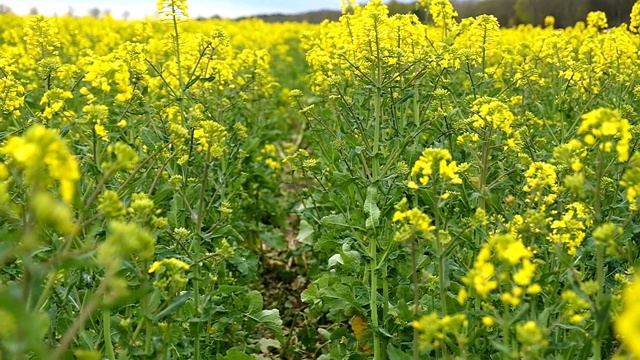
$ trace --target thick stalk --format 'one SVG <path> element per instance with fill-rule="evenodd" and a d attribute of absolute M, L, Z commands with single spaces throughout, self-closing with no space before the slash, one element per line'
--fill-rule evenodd
<path fill-rule="evenodd" d="M 380 179 L 380 166 L 378 154 L 380 145 L 380 138 L 382 115 L 381 105 L 382 103 L 382 55 L 380 49 L 378 29 L 378 22 L 376 18 L 374 21 L 374 26 L 376 54 L 376 63 L 374 107 L 374 137 L 372 153 L 372 181 L 375 185 Z M 380 360 L 383 356 L 380 344 L 378 310 L 377 298 L 378 290 L 378 280 L 376 272 L 377 266 L 377 236 L 369 239 L 370 240 L 371 286 L 371 293 L 370 304 L 374 329 L 373 333 L 374 351 L 374 360 Z"/>
<path fill-rule="evenodd" d="M 596 243 L 596 280 L 598 284 L 598 291 L 596 297 L 596 308 L 599 308 L 602 303 L 602 299 L 604 295 L 604 244 Z M 602 208 L 601 201 L 602 181 L 604 160 L 602 156 L 602 151 L 598 155 L 598 161 L 596 173 L 596 197 L 594 206 L 595 214 L 595 223 L 600 224 L 602 217 Z M 600 360 L 602 356 L 602 339 L 598 336 L 593 336 L 593 360 Z M 600 333 L 600 327 L 606 325 L 596 323 L 596 335 Z"/>
<path fill-rule="evenodd" d="M 379 180 L 380 174 L 380 168 L 378 154 L 380 143 L 380 137 L 382 117 L 382 112 L 381 108 L 382 100 L 382 57 L 380 49 L 377 24 L 375 20 L 374 26 L 374 30 L 376 37 L 376 47 L 377 55 L 375 80 L 376 79 L 375 87 L 374 106 L 374 138 L 372 155 L 373 155 L 372 165 L 373 175 L 373 182 L 375 183 Z"/>
<path fill-rule="evenodd" d="M 388 279 L 387 281 L 388 275 L 388 269 L 385 263 L 382 267 L 382 272 L 383 302 L 383 319 L 387 319 L 389 308 L 388 303 L 389 305 L 389 292 Z M 385 355 L 388 343 L 388 339 L 384 339 L 382 346 L 382 351 Z"/>
<path fill-rule="evenodd" d="M 59 345 L 53 353 L 51 359 L 56 360 L 61 359 L 66 353 L 68 349 L 73 342 L 78 332 L 83 328 L 85 323 L 89 320 L 90 317 L 100 304 L 100 300 L 103 296 L 115 272 L 112 268 L 105 276 L 92 298 L 84 308 L 83 308 L 78 316 L 71 325 L 62 338 Z"/>
<path fill-rule="evenodd" d="M 108 359 L 111 360 L 115 360 L 115 356 L 111 336 L 111 321 L 110 310 L 106 309 L 103 312 L 103 331 L 105 347 L 105 351 Z"/>
<path fill-rule="evenodd" d="M 441 242 L 441 239 L 439 235 L 440 219 L 439 211 L 437 209 L 435 212 L 435 234 L 438 252 L 438 274 L 440 295 L 442 314 L 442 316 L 446 316 L 448 314 L 446 302 L 446 259 L 445 248 Z"/>
<path fill-rule="evenodd" d="M 414 88 L 415 94 L 413 98 L 413 110 L 414 122 L 417 128 L 419 128 L 420 124 L 420 120 L 419 95 L 419 87 L 417 82 Z"/>
<path fill-rule="evenodd" d="M 491 126 L 489 130 L 484 132 L 485 136 L 483 140 L 483 148 L 480 167 L 481 167 L 481 171 L 477 189 L 480 194 L 478 208 L 482 210 L 486 213 L 486 197 L 485 190 L 487 182 L 488 172 L 488 162 L 490 146 L 489 142 L 493 133 Z M 476 249 L 480 248 L 482 241 L 481 237 L 486 233 L 484 224 L 482 227 L 482 233 L 478 230 L 475 231 L 475 241 Z M 480 309 L 480 299 L 476 295 L 474 302 L 474 306 L 476 311 Z"/>
<path fill-rule="evenodd" d="M 172 19 L 175 38 L 175 49 L 176 61 L 178 69 L 178 78 L 182 94 L 181 103 L 184 96 L 184 85 L 182 77 L 182 68 L 180 52 L 180 46 L 179 33 L 176 16 L 174 15 Z M 172 1 L 172 14 L 176 14 L 175 4 Z"/>
<path fill-rule="evenodd" d="M 413 312 L 413 319 L 416 320 L 418 319 L 419 307 L 419 287 L 418 278 L 417 259 L 416 240 L 412 238 L 411 243 L 411 251 L 412 269 L 413 291 L 413 299 L 414 303 Z M 418 342 L 419 334 L 418 329 L 414 326 L 413 333 L 413 355 L 412 360 L 419 360 L 419 340 Z"/>
<path fill-rule="evenodd" d="M 440 223 L 440 214 L 437 205 L 434 212 L 435 222 L 435 232 L 436 242 L 438 254 L 438 276 L 440 297 L 441 305 L 442 317 L 448 315 L 446 300 L 446 257 L 445 248 L 441 242 L 441 239 L 439 235 Z M 448 350 L 446 344 L 443 344 L 442 351 L 443 356 L 446 360 L 448 357 Z"/>
<path fill-rule="evenodd" d="M 380 337 L 378 331 L 379 327 L 379 323 L 377 307 L 377 286 L 378 288 L 376 271 L 377 265 L 377 241 L 374 237 L 369 239 L 370 247 L 369 251 L 370 253 L 370 275 L 371 293 L 370 300 L 371 316 L 374 329 L 373 333 L 374 349 L 374 360 L 378 360 L 381 359 Z"/>
<path fill-rule="evenodd" d="M 204 215 L 205 196 L 209 178 L 208 176 L 211 159 L 211 152 L 208 151 L 205 163 L 202 185 L 199 197 L 196 225 L 196 230 L 197 236 L 194 237 L 192 244 L 192 248 L 194 264 L 193 268 L 194 272 L 194 301 L 195 313 L 198 318 L 201 314 L 200 303 L 200 245 L 201 247 L 200 241 L 202 237 L 202 227 Z M 196 335 L 194 341 L 194 359 L 197 360 L 201 359 L 200 337 L 202 322 L 196 322 Z"/>
<path fill-rule="evenodd" d="M 597 227 L 602 221 L 602 179 L 604 171 L 604 158 L 601 150 L 598 154 L 598 160 L 596 171 L 596 195 L 594 207 L 595 213 L 595 223 Z M 598 284 L 598 289 L 596 302 L 596 306 L 598 309 L 603 302 L 604 292 L 604 255 L 605 249 L 603 244 L 596 242 L 596 280 Z M 599 336 L 593 336 L 593 360 L 600 360 L 602 356 L 602 340 Z M 607 326 L 604 324 L 596 324 L 596 335 L 600 333 L 599 329 L 603 326 Z"/>
<path fill-rule="evenodd" d="M 601 304 L 601 300 L 603 296 L 604 276 L 604 246 L 601 244 L 597 244 L 596 255 L 597 277 L 598 289 L 596 307 L 599 308 Z M 599 336 L 593 336 L 593 360 L 600 360 L 602 352 L 601 349 L 602 339 L 599 338 Z M 595 327 L 596 334 L 600 333 L 599 328 L 606 325 L 597 323 L 596 322 Z"/>
<path fill-rule="evenodd" d="M 483 149 L 481 161 L 481 172 L 479 181 L 478 190 L 480 194 L 479 203 L 479 208 L 486 212 L 486 193 L 487 181 L 489 166 L 488 162 L 489 158 L 490 142 L 492 138 L 493 132 L 493 128 L 491 127 L 485 134 L 487 135 L 484 139 Z M 476 245 L 477 247 L 481 246 L 479 237 L 476 237 Z"/>
<path fill-rule="evenodd" d="M 502 343 L 505 348 L 510 349 L 511 349 L 510 330 L 509 324 L 510 322 L 509 310 L 509 306 L 508 304 L 504 304 L 504 310 L 502 326 L 502 330 L 503 336 Z M 511 354 L 509 354 L 509 358 L 512 358 Z"/>
<path fill-rule="evenodd" d="M 598 285 L 596 303 L 596 308 L 599 308 L 603 302 L 604 290 L 604 255 L 605 249 L 603 244 L 596 242 L 596 280 Z M 596 177 L 595 202 L 594 206 L 595 214 L 595 222 L 598 226 L 602 220 L 601 197 L 602 180 L 604 169 L 604 164 L 603 153 L 599 152 L 597 163 Z M 598 336 L 593 336 L 593 360 L 600 360 L 602 351 L 601 352 L 602 339 Z M 607 326 L 604 324 L 600 324 L 596 323 L 595 328 L 596 335 L 600 333 L 599 329 L 603 326 Z"/>

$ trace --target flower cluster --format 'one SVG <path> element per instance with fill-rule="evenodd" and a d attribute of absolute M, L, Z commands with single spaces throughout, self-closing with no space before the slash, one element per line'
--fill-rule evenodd
<path fill-rule="evenodd" d="M 79 167 L 75 158 L 70 152 L 58 132 L 52 129 L 48 129 L 41 125 L 34 125 L 27 130 L 23 136 L 10 138 L 4 146 L 0 147 L 0 153 L 9 155 L 17 165 L 23 169 L 27 182 L 35 186 L 47 185 L 47 180 L 42 177 L 42 173 L 47 173 L 50 178 L 58 182 L 60 195 L 66 202 L 71 203 L 75 190 L 75 183 L 80 177 Z"/>
<path fill-rule="evenodd" d="M 550 242 L 561 244 L 567 249 L 567 253 L 571 255 L 575 255 L 579 246 L 581 245 L 586 236 L 586 231 L 593 223 L 591 210 L 586 204 L 579 202 L 575 202 L 567 205 L 565 211 L 559 219 L 555 220 L 551 223 L 552 232 L 549 236 Z"/>
<path fill-rule="evenodd" d="M 558 189 L 556 168 L 554 165 L 542 162 L 536 162 L 531 164 L 525 174 L 526 184 L 522 190 L 529 194 L 528 202 L 536 203 L 541 202 L 545 206 L 551 205 L 556 200 Z"/>
<path fill-rule="evenodd" d="M 148 270 L 148 274 L 156 274 L 156 279 L 153 284 L 156 287 L 164 291 L 168 291 L 174 294 L 183 289 L 187 283 L 189 279 L 185 276 L 185 272 L 189 270 L 190 266 L 181 260 L 174 258 L 167 258 L 159 261 L 155 261 Z"/>
<path fill-rule="evenodd" d="M 109 229 L 106 241 L 99 246 L 97 253 L 97 261 L 102 265 L 108 268 L 118 268 L 122 261 L 132 256 L 137 256 L 142 259 L 149 259 L 154 255 L 156 238 L 147 230 L 136 224 L 114 220 L 109 222 Z"/>
<path fill-rule="evenodd" d="M 623 119 L 618 111 L 602 108 L 592 111 L 582 116 L 583 121 L 578 129 L 578 134 L 583 135 L 583 140 L 585 144 L 591 146 L 599 143 L 599 149 L 603 152 L 608 153 L 615 149 L 618 161 L 623 162 L 628 160 L 629 156 L 629 143 L 632 137 L 630 130 L 631 126 L 627 119 Z"/>
<path fill-rule="evenodd" d="M 512 133 L 512 124 L 515 119 L 515 117 L 507 105 L 492 98 L 481 98 L 472 103 L 472 109 L 475 113 L 472 117 L 474 128 L 484 128 L 487 124 L 496 129 L 500 129 L 507 135 Z"/>
<path fill-rule="evenodd" d="M 13 77 L 4 77 L 0 79 L 0 94 L 2 94 L 2 98 L 0 100 L 0 113 L 5 114 L 11 114 L 15 116 L 20 116 L 20 109 L 24 104 L 24 87 Z"/>
<path fill-rule="evenodd" d="M 193 136 L 198 142 L 197 151 L 209 153 L 212 158 L 216 158 L 222 156 L 225 150 L 224 144 L 227 137 L 227 131 L 223 126 L 213 121 L 201 121 L 199 127 L 194 131 Z"/>
<path fill-rule="evenodd" d="M 615 330 L 631 353 L 635 357 L 640 357 L 640 333 L 638 329 L 640 325 L 640 279 L 636 278 L 623 292 L 624 309 L 618 316 L 615 325 Z"/>
<path fill-rule="evenodd" d="M 493 235 L 482 247 L 477 256 L 473 267 L 462 280 L 466 285 L 471 286 L 480 297 L 486 298 L 490 292 L 497 289 L 502 281 L 506 281 L 504 286 L 511 291 L 502 292 L 500 297 L 503 303 L 515 306 L 521 303 L 524 293 L 534 295 L 541 291 L 540 285 L 533 283 L 536 267 L 533 261 L 533 251 L 525 246 L 522 241 L 512 234 Z M 503 275 L 497 276 L 499 269 L 511 273 L 511 277 Z M 461 291 L 464 295 L 459 295 L 460 300 L 466 299 L 464 287 Z M 513 285 L 507 284 L 508 280 L 512 280 Z M 495 256 L 502 262 L 495 262 Z"/>
<path fill-rule="evenodd" d="M 51 55 L 57 55 L 61 44 L 58 35 L 58 28 L 52 24 L 52 20 L 47 18 L 42 15 L 34 15 L 26 24 L 24 31 L 24 40 L 27 46 L 27 51 L 34 55 L 38 55 L 41 60 Z"/>
<path fill-rule="evenodd" d="M 640 2 L 636 1 L 633 6 L 631 11 L 630 18 L 631 19 L 630 24 L 630 30 L 634 32 L 638 32 L 638 30 L 640 27 Z"/>
<path fill-rule="evenodd" d="M 157 0 L 157 11 L 160 16 L 168 18 L 185 19 L 189 18 L 188 11 L 188 5 L 186 0 Z"/>
<path fill-rule="evenodd" d="M 458 174 L 459 170 L 456 161 L 449 161 L 453 158 L 447 149 L 439 149 L 427 148 L 422 153 L 418 160 L 414 164 L 411 170 L 410 176 L 421 176 L 417 179 L 422 186 L 427 185 L 436 168 L 438 169 L 438 173 L 443 181 L 453 184 L 461 184 L 462 181 Z M 410 181 L 408 186 L 417 190 L 418 186 L 415 182 Z"/>
<path fill-rule="evenodd" d="M 420 3 L 422 6 L 427 7 L 428 5 L 429 12 L 434 22 L 437 27 L 450 27 L 456 23 L 455 18 L 458 14 L 452 5 L 449 0 L 421 0 Z"/>
<path fill-rule="evenodd" d="M 420 209 L 414 208 L 404 211 L 395 211 L 393 218 L 394 222 L 402 221 L 406 220 L 410 226 L 409 228 L 403 227 L 400 231 L 396 233 L 395 240 L 400 242 L 407 240 L 408 236 L 407 235 L 411 233 L 411 227 L 412 227 L 418 230 L 421 235 L 426 238 L 429 238 L 431 233 L 435 230 L 435 227 L 431 225 L 431 219 L 428 215 L 423 213 Z"/>
<path fill-rule="evenodd" d="M 620 182 L 621 185 L 627 188 L 627 200 L 628 200 L 630 209 L 634 211 L 638 209 L 638 198 L 640 195 L 640 153 L 634 153 L 629 162 L 627 170 L 624 173 Z"/>
<path fill-rule="evenodd" d="M 418 341 L 421 347 L 427 350 L 437 349 L 443 346 L 446 339 L 449 334 L 457 334 L 463 332 L 468 323 L 464 314 L 448 315 L 441 317 L 435 313 L 431 313 L 420 318 L 420 319 L 413 322 L 413 327 L 418 330 L 419 334 Z"/>

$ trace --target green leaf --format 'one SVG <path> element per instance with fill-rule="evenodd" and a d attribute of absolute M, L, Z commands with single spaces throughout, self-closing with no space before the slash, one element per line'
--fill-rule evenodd
<path fill-rule="evenodd" d="M 298 236 L 297 234 L 296 241 L 308 245 L 313 246 L 314 242 L 314 236 L 315 230 L 306 220 L 302 219 L 300 222 Z"/>
<path fill-rule="evenodd" d="M 167 213 L 167 217 L 171 226 L 176 227 L 184 227 L 184 221 L 181 221 L 185 218 L 179 215 L 184 214 L 184 204 L 181 197 L 176 192 L 173 197 L 169 203 L 169 210 Z"/>
<path fill-rule="evenodd" d="M 264 354 L 268 354 L 270 352 L 270 348 L 280 349 L 281 348 L 281 344 L 278 340 L 272 339 L 263 338 L 257 341 L 260 348 L 260 352 Z"/>
<path fill-rule="evenodd" d="M 227 350 L 226 356 L 223 357 L 218 354 L 218 359 L 223 360 L 255 360 L 252 356 L 245 354 L 242 352 L 238 350 L 233 349 L 228 351 Z"/>
<path fill-rule="evenodd" d="M 245 286 L 233 285 L 220 285 L 215 293 L 218 294 L 226 294 L 233 293 L 245 290 Z"/>
<path fill-rule="evenodd" d="M 179 309 L 190 299 L 191 295 L 191 291 L 185 291 L 181 295 L 174 299 L 174 301 L 163 310 L 156 315 L 153 320 L 154 322 L 158 322 L 177 311 Z"/>
<path fill-rule="evenodd" d="M 364 312 L 360 304 L 356 299 L 353 293 L 351 288 L 345 285 L 341 284 L 336 284 L 329 288 L 324 290 L 321 295 L 326 298 L 342 300 L 346 302 L 350 305 L 356 308 L 360 312 Z"/>
<path fill-rule="evenodd" d="M 596 328 L 596 337 L 602 339 L 604 336 L 606 331 L 608 331 L 610 327 L 609 325 L 611 321 L 611 296 L 604 296 L 598 304 L 597 310 L 594 318 L 597 325 Z"/>
<path fill-rule="evenodd" d="M 522 305 L 524 306 L 520 306 L 519 310 L 513 315 L 510 318 L 510 324 L 514 324 L 520 320 L 520 319 L 525 317 L 525 316 L 528 312 L 530 305 L 526 303 Z"/>
<path fill-rule="evenodd" d="M 379 225 L 380 211 L 376 203 L 377 193 L 377 186 L 372 185 L 367 188 L 367 196 L 364 205 L 364 212 L 370 216 L 366 219 L 365 226 L 368 230 Z"/>
<path fill-rule="evenodd" d="M 250 251 L 244 248 L 236 248 L 235 251 L 234 256 L 228 259 L 229 263 L 235 266 L 242 275 L 246 277 L 255 276 L 257 272 L 257 267 L 259 260 L 258 256 Z"/>
<path fill-rule="evenodd" d="M 501 353 L 506 355 L 510 357 L 513 355 L 513 350 L 509 347 L 497 341 L 491 340 L 490 342 L 496 350 L 497 350 Z"/>
<path fill-rule="evenodd" d="M 73 127 L 75 124 L 73 123 L 71 123 L 66 125 L 62 127 L 61 127 L 60 131 L 60 135 L 61 137 L 65 137 Z"/>
<path fill-rule="evenodd" d="M 263 308 L 263 298 L 261 294 L 256 290 L 252 290 L 247 294 L 246 299 L 247 297 L 248 309 L 249 313 L 254 313 L 262 310 Z"/>
<path fill-rule="evenodd" d="M 412 359 L 410 355 L 406 354 L 399 349 L 396 348 L 391 345 L 390 344 L 387 348 L 387 352 L 388 358 L 390 360 L 408 360 Z"/>
<path fill-rule="evenodd" d="M 185 85 L 184 89 L 185 91 L 189 89 L 192 86 L 199 80 L 200 80 L 201 76 L 200 75 L 196 75 Z"/>
<path fill-rule="evenodd" d="M 216 76 L 214 75 L 211 76 L 203 78 L 201 77 L 196 81 L 207 82 L 213 82 L 216 78 Z"/>
<path fill-rule="evenodd" d="M 274 249 L 285 249 L 287 245 L 285 236 L 281 233 L 273 231 L 265 231 L 260 234 L 260 237 L 263 243 Z"/>
<path fill-rule="evenodd" d="M 271 309 L 269 310 L 263 310 L 256 314 L 251 314 L 252 318 L 259 322 L 273 332 L 273 333 L 280 342 L 284 342 L 284 337 L 282 327 L 282 321 L 280 317 L 278 309 Z"/>
<path fill-rule="evenodd" d="M 396 102 L 396 106 L 401 104 L 405 102 L 417 94 L 417 91 L 413 90 L 406 92 L 405 95 Z"/>
<path fill-rule="evenodd" d="M 317 287 L 314 283 L 310 286 L 306 288 L 308 289 L 303 290 L 301 294 L 301 301 L 305 303 L 310 303 L 312 304 L 320 300 Z"/>
<path fill-rule="evenodd" d="M 14 321 L 23 337 L 17 341 L 20 343 L 14 343 L 14 346 L 25 347 L 29 352 L 33 352 L 37 358 L 46 358 L 43 340 L 50 327 L 49 322 L 49 318 L 46 313 L 34 312 L 27 312 L 21 296 L 21 289 L 12 283 L 0 290 L 0 307 L 6 314 L 4 315 Z"/>
<path fill-rule="evenodd" d="M 235 231 L 236 231 L 233 227 L 232 225 L 226 225 L 222 227 L 215 227 L 212 231 L 205 233 L 205 238 L 222 238 L 228 236 L 235 236 L 234 230 Z"/>
<path fill-rule="evenodd" d="M 346 222 L 345 216 L 342 214 L 333 214 L 335 215 L 330 215 L 326 216 L 321 219 L 321 224 L 325 226 L 349 226 Z"/>

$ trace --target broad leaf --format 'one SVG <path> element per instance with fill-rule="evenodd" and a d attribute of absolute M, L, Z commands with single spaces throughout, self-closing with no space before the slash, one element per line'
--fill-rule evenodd
<path fill-rule="evenodd" d="M 406 354 L 399 349 L 396 348 L 391 345 L 390 344 L 387 348 L 387 352 L 388 358 L 390 360 L 408 360 L 412 359 L 410 355 Z"/>
<path fill-rule="evenodd" d="M 174 301 L 156 315 L 153 320 L 154 322 L 158 322 L 177 311 L 179 309 L 190 299 L 191 295 L 191 291 L 186 291 L 174 299 Z"/>
<path fill-rule="evenodd" d="M 349 226 L 346 222 L 345 216 L 342 214 L 333 214 L 335 215 L 330 215 L 326 216 L 321 219 L 321 224 L 325 226 Z"/>
<path fill-rule="evenodd" d="M 284 342 L 284 337 L 282 327 L 282 321 L 279 314 L 279 310 L 275 309 L 268 310 L 263 310 L 255 314 L 251 314 L 251 317 L 266 327 L 273 332 L 273 333 L 280 342 Z"/>
<path fill-rule="evenodd" d="M 314 242 L 314 237 L 315 229 L 304 219 L 300 221 L 299 230 L 296 240 L 301 243 L 308 245 L 313 246 Z"/>
<path fill-rule="evenodd" d="M 381 213 L 376 203 L 377 193 L 377 187 L 370 185 L 367 190 L 367 196 L 364 205 L 364 209 L 365 213 L 369 215 L 365 223 L 365 228 L 369 229 L 373 228 L 379 225 L 380 213 Z"/>

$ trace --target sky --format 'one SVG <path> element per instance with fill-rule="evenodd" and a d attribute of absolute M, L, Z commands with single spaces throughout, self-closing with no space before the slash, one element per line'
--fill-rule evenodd
<path fill-rule="evenodd" d="M 250 15 L 274 13 L 294 13 L 313 10 L 330 9 L 338 10 L 340 6 L 340 0 L 187 0 L 189 5 L 189 12 L 191 17 L 209 17 L 215 15 L 232 18 Z M 156 9 L 156 0 L 111 0 L 107 1 L 85 0 L 63 0 L 59 1 L 49 0 L 0 0 L 0 4 L 10 7 L 14 13 L 23 15 L 29 13 L 30 9 L 37 8 L 39 13 L 45 15 L 66 14 L 72 7 L 74 15 L 79 16 L 86 15 L 90 9 L 97 8 L 103 11 L 109 9 L 114 17 L 121 18 L 124 13 L 128 11 L 130 19 L 138 19 L 153 15 Z"/>

